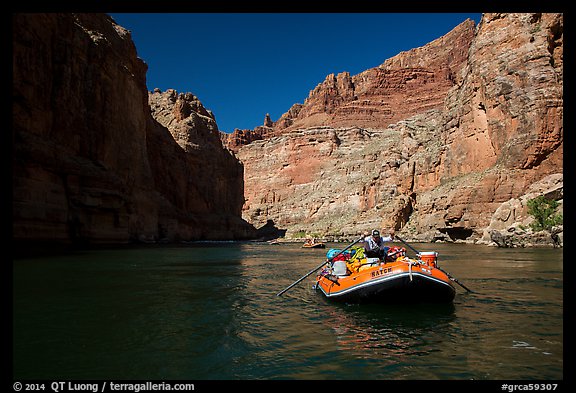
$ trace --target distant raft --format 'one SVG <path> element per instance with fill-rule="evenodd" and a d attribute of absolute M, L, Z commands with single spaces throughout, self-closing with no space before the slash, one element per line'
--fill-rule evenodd
<path fill-rule="evenodd" d="M 320 242 L 314 242 L 308 241 L 303 244 L 302 248 L 325 248 L 326 246 L 324 243 Z"/>

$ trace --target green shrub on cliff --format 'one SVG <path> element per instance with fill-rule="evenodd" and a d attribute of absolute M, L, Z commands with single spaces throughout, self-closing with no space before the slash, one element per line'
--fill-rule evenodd
<path fill-rule="evenodd" d="M 306 231 L 302 230 L 300 230 L 296 232 L 291 236 L 294 238 L 298 239 L 307 237 Z"/>
<path fill-rule="evenodd" d="M 553 226 L 563 224 L 563 216 L 556 212 L 558 205 L 557 201 L 548 199 L 544 196 L 539 196 L 527 202 L 528 213 L 534 217 L 535 221 L 531 224 L 531 228 L 535 231 L 546 230 L 550 231 Z"/>

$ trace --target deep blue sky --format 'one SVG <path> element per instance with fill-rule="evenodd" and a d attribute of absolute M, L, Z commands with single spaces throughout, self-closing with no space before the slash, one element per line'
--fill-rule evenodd
<path fill-rule="evenodd" d="M 148 91 L 158 87 L 163 91 L 170 88 L 183 92 L 190 92 L 197 96 L 206 108 L 214 112 L 220 131 L 232 132 L 235 128 L 250 129 L 263 124 L 266 112 L 274 122 L 295 103 L 303 103 L 310 91 L 323 81 L 328 74 L 346 71 L 353 75 L 381 64 L 387 59 L 403 51 L 422 46 L 443 35 L 468 18 L 479 22 L 482 14 L 441 13 L 192 13 L 109 13 L 118 24 L 131 31 L 138 54 L 148 65 L 147 80 Z"/>

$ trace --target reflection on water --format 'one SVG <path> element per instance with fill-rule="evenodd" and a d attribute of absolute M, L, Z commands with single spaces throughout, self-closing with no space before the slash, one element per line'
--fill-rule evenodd
<path fill-rule="evenodd" d="M 563 379 L 563 275 L 561 250 L 504 250 L 468 245 L 414 245 L 422 251 L 439 251 L 439 265 L 475 292 L 468 293 L 458 286 L 454 304 L 386 305 L 352 305 L 332 303 L 312 288 L 313 274 L 280 297 L 275 295 L 325 259 L 325 250 L 303 249 L 299 245 L 235 244 L 202 244 L 189 247 L 154 247 L 119 250 L 103 250 L 53 257 L 14 260 L 14 378 L 32 379 L 294 379 Z"/>
<path fill-rule="evenodd" d="M 401 306 L 397 305 L 377 306 L 373 305 L 365 306 L 357 306 L 355 310 L 351 310 L 352 307 L 334 307 L 326 316 L 326 324 L 333 328 L 339 349 L 361 358 L 378 358 L 385 362 L 396 363 L 404 357 L 424 354 L 432 340 L 441 341 L 434 332 L 445 330 L 450 320 L 455 318 L 453 304 L 443 305 L 433 304 L 427 305 Z"/>

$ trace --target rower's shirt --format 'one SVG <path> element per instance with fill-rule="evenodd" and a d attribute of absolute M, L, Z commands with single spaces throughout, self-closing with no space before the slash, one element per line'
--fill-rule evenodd
<path fill-rule="evenodd" d="M 364 247 L 366 251 L 368 251 L 378 249 L 384 249 L 385 243 L 390 241 L 393 239 L 389 236 L 383 237 L 379 237 L 378 241 L 377 241 L 371 236 L 369 236 L 364 239 Z"/>

